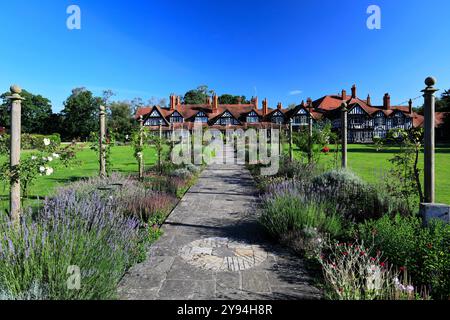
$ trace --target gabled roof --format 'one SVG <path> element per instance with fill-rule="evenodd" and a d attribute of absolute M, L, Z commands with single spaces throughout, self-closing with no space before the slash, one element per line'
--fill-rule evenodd
<path fill-rule="evenodd" d="M 286 116 L 290 118 L 296 115 L 297 115 L 300 110 L 304 110 L 309 114 L 311 115 L 313 119 L 318 120 L 319 120 L 323 118 L 323 112 L 309 108 L 303 104 L 301 104 L 289 110 L 288 111 L 287 109 Z"/>
<path fill-rule="evenodd" d="M 214 123 L 222 117 L 225 113 L 229 113 L 234 119 L 240 123 L 242 122 L 240 121 L 239 120 L 239 115 L 237 118 L 237 113 L 234 113 L 229 110 L 226 108 L 221 108 L 222 110 L 223 111 L 219 114 L 215 113 L 213 118 L 210 118 L 211 123 Z"/>

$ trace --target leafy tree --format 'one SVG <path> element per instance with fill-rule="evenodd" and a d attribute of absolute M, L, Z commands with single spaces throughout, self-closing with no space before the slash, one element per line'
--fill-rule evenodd
<path fill-rule="evenodd" d="M 184 96 L 184 103 L 187 104 L 204 104 L 206 101 L 207 97 L 215 93 L 214 92 L 214 91 L 209 89 L 207 85 L 203 85 L 201 86 L 200 86 L 196 89 L 188 91 Z"/>
<path fill-rule="evenodd" d="M 108 127 L 110 131 L 114 132 L 117 140 L 121 141 L 125 141 L 127 135 L 131 137 L 133 130 L 137 123 L 133 118 L 133 114 L 131 105 L 126 102 L 114 102 L 110 104 L 110 109 L 108 123 Z"/>
<path fill-rule="evenodd" d="M 40 95 L 36 95 L 25 90 L 22 90 L 21 96 L 25 99 L 22 103 L 22 132 L 26 133 L 45 134 L 49 134 L 49 124 L 51 123 L 52 111 L 52 106 L 50 100 Z M 1 95 L 2 103 L 0 107 L 0 119 L 2 119 L 2 124 L 6 127 L 10 127 L 10 101 L 6 98 L 12 94 L 9 91 Z"/>
<path fill-rule="evenodd" d="M 98 131 L 99 126 L 98 115 L 99 106 L 103 103 L 102 98 L 93 96 L 93 93 L 84 88 L 76 88 L 64 103 L 64 108 L 61 113 L 63 117 L 63 136 L 70 139 L 79 138 L 85 139 L 89 137 L 91 132 Z"/>
<path fill-rule="evenodd" d="M 240 102 L 243 104 L 248 104 L 251 102 L 247 100 L 245 96 L 238 96 L 227 94 L 222 94 L 218 99 L 220 104 L 238 104 L 240 99 Z"/>
<path fill-rule="evenodd" d="M 450 112 L 450 89 L 444 91 L 439 98 L 436 99 L 435 111 L 438 112 Z M 416 108 L 416 112 L 422 115 L 424 114 L 424 107 L 423 105 L 417 109 Z"/>

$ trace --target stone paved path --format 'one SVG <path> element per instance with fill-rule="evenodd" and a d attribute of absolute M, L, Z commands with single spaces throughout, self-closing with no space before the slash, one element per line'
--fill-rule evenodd
<path fill-rule="evenodd" d="M 320 299 L 320 292 L 310 284 L 312 279 L 305 270 L 303 261 L 285 249 L 271 242 L 257 221 L 257 208 L 258 200 L 253 180 L 249 172 L 244 166 L 233 164 L 211 165 L 201 174 L 198 182 L 186 195 L 163 226 L 164 235 L 151 247 L 147 261 L 132 268 L 124 278 L 119 287 L 120 299 L 147 300 L 161 299 L 166 300 L 188 300 L 235 299 L 239 300 L 270 299 Z M 228 152 L 226 156 L 228 161 L 232 156 L 232 152 Z"/>

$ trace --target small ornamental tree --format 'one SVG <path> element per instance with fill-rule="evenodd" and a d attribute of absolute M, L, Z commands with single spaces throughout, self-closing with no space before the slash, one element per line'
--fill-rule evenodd
<path fill-rule="evenodd" d="M 111 154 L 111 147 L 116 144 L 115 143 L 115 135 L 112 133 L 108 133 L 106 137 L 102 142 L 105 147 L 105 156 L 106 170 L 108 177 L 110 174 L 112 169 Z M 96 132 L 91 132 L 90 137 L 90 149 L 97 153 L 101 152 L 100 151 L 100 141 L 99 134 Z"/>
<path fill-rule="evenodd" d="M 75 142 L 65 147 L 63 147 L 47 138 L 46 137 L 43 141 L 42 147 L 33 151 L 21 160 L 20 165 L 13 168 L 10 167 L 9 163 L 5 163 L 0 166 L 0 174 L 5 180 L 16 179 L 20 179 L 21 183 L 21 189 L 22 195 L 26 198 L 29 194 L 29 188 L 34 184 L 38 177 L 43 176 L 49 176 L 53 174 L 56 168 L 61 166 L 68 167 L 75 161 L 78 148 Z M 9 140 L 0 137 L 0 150 L 9 155 Z"/>
<path fill-rule="evenodd" d="M 312 163 L 318 163 L 325 147 L 331 143 L 337 140 L 336 136 L 331 130 L 331 124 L 319 122 L 313 126 L 313 133 L 310 146 L 310 141 L 308 129 L 295 133 L 293 139 L 295 144 L 302 154 L 302 158 L 308 158 L 308 155 L 311 151 L 311 157 Z"/>
<path fill-rule="evenodd" d="M 382 144 L 398 144 L 400 149 L 390 160 L 393 166 L 390 171 L 391 177 L 387 184 L 387 189 L 391 195 L 405 199 L 410 207 L 413 205 L 415 197 L 419 196 L 420 202 L 424 202 L 424 197 L 420 179 L 421 171 L 418 166 L 419 164 L 419 157 L 422 150 L 422 144 L 424 133 L 423 128 L 414 128 L 409 130 L 399 129 L 395 129 L 390 131 L 387 136 L 382 142 Z M 376 149 L 381 150 L 381 144 L 378 144 Z"/>

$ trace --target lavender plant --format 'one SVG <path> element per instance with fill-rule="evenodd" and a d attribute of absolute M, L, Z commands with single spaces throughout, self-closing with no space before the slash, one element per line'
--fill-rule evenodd
<path fill-rule="evenodd" d="M 117 284 L 127 269 L 141 258 L 144 239 L 139 230 L 139 222 L 136 218 L 125 217 L 120 213 L 120 209 L 111 202 L 106 201 L 94 192 L 90 197 L 80 199 L 74 191 L 59 194 L 56 198 L 46 200 L 44 206 L 34 219 L 30 211 L 24 215 L 19 229 L 12 227 L 8 217 L 4 216 L 0 222 L 0 231 L 4 238 L 0 240 L 0 289 L 16 298 L 24 297 L 38 282 L 44 289 L 45 299 L 109 299 L 115 297 Z M 79 290 L 71 290 L 67 285 L 69 267 L 75 265 L 81 270 L 81 286 Z"/>

